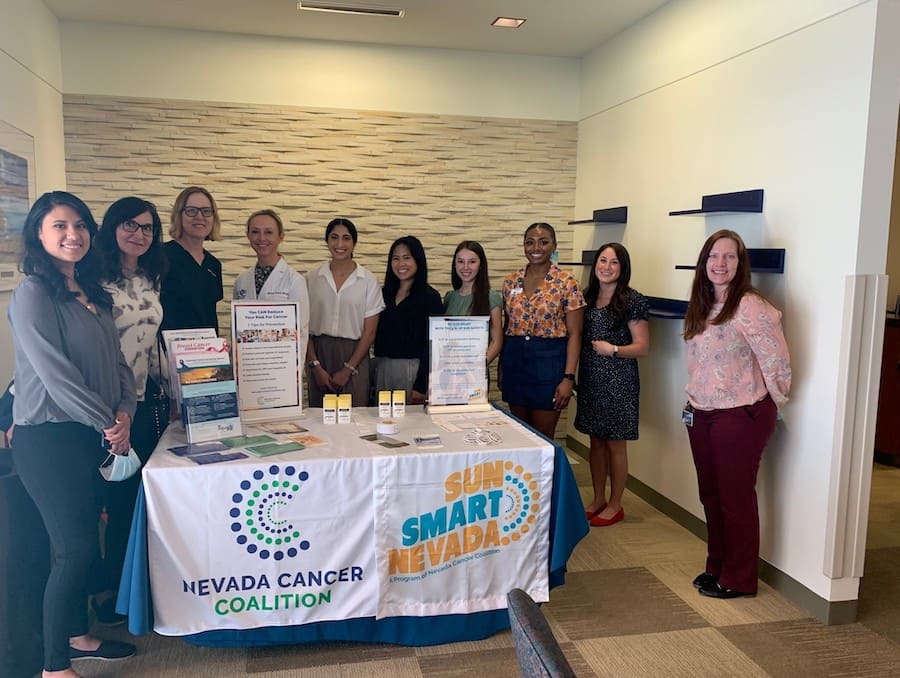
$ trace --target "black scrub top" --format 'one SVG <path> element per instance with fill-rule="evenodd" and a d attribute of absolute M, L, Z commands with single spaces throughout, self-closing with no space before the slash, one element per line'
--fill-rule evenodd
<path fill-rule="evenodd" d="M 163 312 L 162 330 L 179 329 L 214 328 L 217 334 L 219 329 L 216 308 L 217 302 L 223 299 L 222 265 L 219 260 L 205 250 L 202 263 L 198 265 L 193 256 L 174 240 L 164 244 L 168 262 L 168 271 L 161 285 L 160 296 Z"/>

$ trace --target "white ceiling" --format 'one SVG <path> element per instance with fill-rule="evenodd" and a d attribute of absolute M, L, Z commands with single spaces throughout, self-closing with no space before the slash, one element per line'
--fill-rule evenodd
<path fill-rule="evenodd" d="M 98 22 L 141 26 L 314 39 L 566 57 L 581 56 L 665 4 L 668 0 L 339 0 L 347 4 L 405 8 L 404 18 L 343 15 L 310 11 L 297 11 L 297 0 L 43 0 L 60 20 Z M 519 29 L 492 28 L 489 23 L 500 15 L 528 19 Z"/>

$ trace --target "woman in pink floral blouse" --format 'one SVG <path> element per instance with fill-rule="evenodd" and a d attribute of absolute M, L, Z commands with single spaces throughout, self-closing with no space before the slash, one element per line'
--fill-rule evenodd
<path fill-rule="evenodd" d="M 738 233 L 722 229 L 709 237 L 699 254 L 684 326 L 688 365 L 687 403 L 684 414 L 698 478 L 699 492 L 707 518 L 708 552 L 705 571 L 696 577 L 693 584 L 705 597 L 726 598 L 756 595 L 758 578 L 759 522 L 755 482 L 763 450 L 774 430 L 777 410 L 787 403 L 791 380 L 789 355 L 781 324 L 781 314 L 751 284 L 749 254 Z"/>

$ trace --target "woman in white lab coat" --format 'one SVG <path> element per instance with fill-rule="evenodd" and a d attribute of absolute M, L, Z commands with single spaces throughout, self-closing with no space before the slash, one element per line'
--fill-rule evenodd
<path fill-rule="evenodd" d="M 309 315 L 309 302 L 306 281 L 304 277 L 292 269 L 278 252 L 278 247 L 284 239 L 284 227 L 280 216 L 273 209 L 265 209 L 254 212 L 248 219 L 246 232 L 249 243 L 257 255 L 257 264 L 240 274 L 234 283 L 233 300 L 254 300 L 276 302 L 298 302 L 300 311 L 299 324 L 301 348 L 301 355 L 305 355 L 308 337 Z"/>

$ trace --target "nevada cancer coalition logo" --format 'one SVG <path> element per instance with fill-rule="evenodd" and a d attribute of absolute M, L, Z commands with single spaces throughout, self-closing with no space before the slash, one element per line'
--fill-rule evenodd
<path fill-rule="evenodd" d="M 444 500 L 447 504 L 427 513 L 407 518 L 401 525 L 402 548 L 389 549 L 389 572 L 392 581 L 411 581 L 460 565 L 470 560 L 495 554 L 505 547 L 524 538 L 531 531 L 540 510 L 538 480 L 520 464 L 507 460 L 500 460 L 478 464 L 450 474 L 444 480 Z"/>
<path fill-rule="evenodd" d="M 296 557 L 300 551 L 307 551 L 310 547 L 309 541 L 302 539 L 299 529 L 287 520 L 279 517 L 285 513 L 281 510 L 295 501 L 303 483 L 309 479 L 307 471 L 299 471 L 293 466 L 286 466 L 283 470 L 277 465 L 271 465 L 268 469 L 268 477 L 262 469 L 254 471 L 251 479 L 244 480 L 239 484 L 240 490 L 232 495 L 232 507 L 228 514 L 233 520 L 231 527 L 236 543 L 245 549 L 248 554 L 256 555 L 263 560 L 273 559 L 277 561 Z"/>

